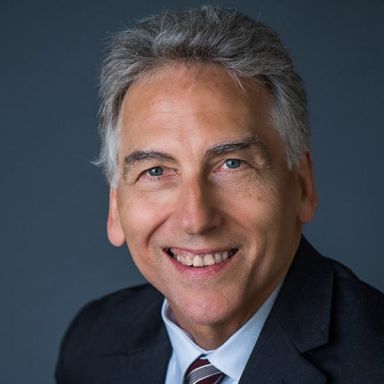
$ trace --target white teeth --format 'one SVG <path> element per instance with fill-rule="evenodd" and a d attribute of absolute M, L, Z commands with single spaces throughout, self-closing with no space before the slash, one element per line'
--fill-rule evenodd
<path fill-rule="evenodd" d="M 215 262 L 218 263 L 222 262 L 223 261 L 222 254 L 220 253 L 215 253 Z"/>
<path fill-rule="evenodd" d="M 226 251 L 213 253 L 201 254 L 197 255 L 186 251 L 179 251 L 180 253 L 175 252 L 173 249 L 170 249 L 170 254 L 172 254 L 174 258 L 181 264 L 188 266 L 199 267 L 209 266 L 220 263 L 228 259 L 231 254 L 235 253 L 232 251 Z"/>
<path fill-rule="evenodd" d="M 193 266 L 196 267 L 200 267 L 204 266 L 204 264 L 202 258 L 199 256 L 195 256 L 193 259 Z"/>
<path fill-rule="evenodd" d="M 209 265 L 214 265 L 215 263 L 215 259 L 212 254 L 208 254 L 204 256 L 204 265 L 208 266 Z"/>
<path fill-rule="evenodd" d="M 192 256 L 188 255 L 186 255 L 184 260 L 184 262 L 185 260 L 184 265 L 192 266 L 193 264 L 193 260 Z"/>

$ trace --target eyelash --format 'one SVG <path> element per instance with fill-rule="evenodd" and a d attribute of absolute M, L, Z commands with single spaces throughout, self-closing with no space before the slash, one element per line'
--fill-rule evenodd
<path fill-rule="evenodd" d="M 167 177 L 167 175 L 164 175 L 167 169 L 161 166 L 155 166 L 150 168 L 149 168 L 140 173 L 137 180 L 139 181 L 139 180 L 144 178 L 145 179 L 148 181 L 157 181 L 164 178 L 165 177 Z M 160 175 L 150 175 L 150 173 L 152 170 L 156 170 L 157 169 L 162 170 L 162 174 Z"/>
<path fill-rule="evenodd" d="M 165 173 L 167 172 L 167 168 L 160 166 L 154 166 L 156 167 L 152 167 L 145 170 L 139 175 L 138 179 L 144 177 L 151 181 L 155 181 L 168 176 Z M 225 169 L 230 171 L 235 170 L 241 168 L 247 163 L 243 160 L 234 158 L 230 158 L 222 161 L 220 166 L 219 169 L 220 169 L 226 166 L 226 168 Z M 157 175 L 151 175 L 150 172 L 154 170 L 161 170 L 163 174 Z M 238 166 L 232 168 L 227 166 L 229 162 L 238 162 Z"/>
<path fill-rule="evenodd" d="M 224 165 L 222 166 L 227 165 L 228 162 L 238 162 L 238 166 L 237 166 L 233 168 L 227 166 L 228 169 L 236 169 L 242 166 L 245 162 L 242 160 L 234 158 L 231 158 L 229 159 L 224 160 L 223 164 Z"/>
<path fill-rule="evenodd" d="M 163 175 L 164 168 L 159 166 L 155 166 L 157 167 L 153 167 L 145 171 L 145 174 L 150 175 L 152 177 L 159 177 Z M 150 172 L 154 170 L 161 170 L 162 173 L 159 175 L 153 174 L 155 175 L 151 175 Z"/>

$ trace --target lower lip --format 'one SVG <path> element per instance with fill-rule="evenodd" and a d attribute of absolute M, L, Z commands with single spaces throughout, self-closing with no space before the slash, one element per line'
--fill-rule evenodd
<path fill-rule="evenodd" d="M 177 270 L 179 272 L 185 275 L 187 275 L 193 278 L 205 278 L 218 273 L 225 269 L 231 264 L 233 259 L 238 255 L 238 251 L 226 260 L 219 263 L 207 266 L 201 267 L 196 267 L 184 265 L 179 262 L 169 255 L 164 250 L 164 252 L 168 258 L 172 263 Z"/>

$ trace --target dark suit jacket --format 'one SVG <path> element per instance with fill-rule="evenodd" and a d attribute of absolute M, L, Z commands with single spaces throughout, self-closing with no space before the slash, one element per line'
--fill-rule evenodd
<path fill-rule="evenodd" d="M 319 384 L 323 383 L 362 384 L 384 384 L 384 295 L 357 279 L 347 268 L 336 262 L 321 256 L 303 239 L 287 277 L 243 373 L 240 384 L 283 384 Z M 64 384 L 163 384 L 171 351 L 169 340 L 160 313 L 163 297 L 150 285 L 120 291 L 87 305 L 74 320 L 64 337 L 56 372 L 57 383 Z"/>

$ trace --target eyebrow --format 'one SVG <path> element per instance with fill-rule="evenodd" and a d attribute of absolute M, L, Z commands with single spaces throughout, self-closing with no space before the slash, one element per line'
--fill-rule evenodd
<path fill-rule="evenodd" d="M 246 149 L 249 149 L 253 147 L 257 147 L 261 149 L 262 153 L 268 158 L 268 151 L 265 145 L 261 139 L 257 136 L 248 136 L 232 142 L 224 143 L 216 145 L 208 149 L 205 154 L 204 158 L 212 157 L 227 153 L 234 152 Z"/>
<path fill-rule="evenodd" d="M 204 157 L 205 159 L 227 153 L 234 152 L 254 147 L 258 147 L 265 158 L 268 159 L 269 155 L 267 148 L 261 139 L 257 136 L 248 136 L 235 141 L 214 145 L 205 152 Z M 148 160 L 174 161 L 174 158 L 168 154 L 164 152 L 152 150 L 137 150 L 124 157 L 124 161 L 125 175 L 128 169 L 132 167 L 137 163 Z"/>
<path fill-rule="evenodd" d="M 128 155 L 124 157 L 124 163 L 126 167 L 130 167 L 134 165 L 135 163 L 147 160 L 155 159 L 156 160 L 173 160 L 172 156 L 169 155 L 163 152 L 156 151 L 152 150 L 137 150 Z"/>

